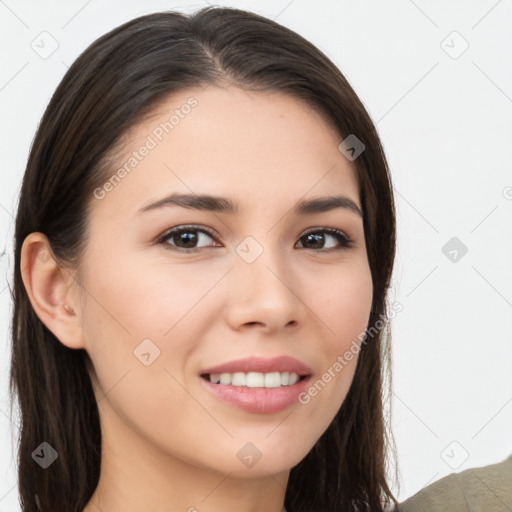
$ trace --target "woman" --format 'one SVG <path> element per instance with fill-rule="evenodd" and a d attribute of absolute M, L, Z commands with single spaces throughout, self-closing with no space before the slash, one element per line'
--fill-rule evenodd
<path fill-rule="evenodd" d="M 327 57 L 296 33 L 257 14 L 229 8 L 206 8 L 190 16 L 169 12 L 146 15 L 120 26 L 95 41 L 72 65 L 55 92 L 38 128 L 23 180 L 16 221 L 11 391 L 19 400 L 22 423 L 19 448 L 19 488 L 23 511 L 173 511 L 264 510 L 270 512 L 381 511 L 397 503 L 386 480 L 388 435 L 383 410 L 385 368 L 389 365 L 388 291 L 395 253 L 395 211 L 388 167 L 375 127 L 349 83 Z"/>

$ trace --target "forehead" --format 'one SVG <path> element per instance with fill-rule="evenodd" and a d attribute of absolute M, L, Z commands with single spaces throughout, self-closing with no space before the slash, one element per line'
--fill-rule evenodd
<path fill-rule="evenodd" d="M 229 196 L 242 203 L 264 199 L 268 202 L 277 201 L 284 205 L 288 196 L 293 203 L 302 196 L 342 193 L 351 197 L 359 204 L 358 182 L 354 163 L 347 160 L 338 149 L 342 138 L 330 123 L 318 112 L 305 102 L 288 95 L 276 92 L 250 92 L 234 87 L 219 87 L 211 85 L 204 88 L 189 89 L 170 96 L 122 137 L 122 149 L 110 167 L 106 180 L 112 182 L 102 207 L 120 202 L 134 209 L 147 199 L 157 197 L 164 192 L 179 191 L 185 193 L 198 192 Z"/>

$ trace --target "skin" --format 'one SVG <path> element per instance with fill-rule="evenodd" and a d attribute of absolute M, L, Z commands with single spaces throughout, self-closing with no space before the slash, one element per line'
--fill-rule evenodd
<path fill-rule="evenodd" d="M 337 148 L 343 138 L 315 111 L 299 100 L 281 94 L 246 92 L 237 88 L 209 86 L 205 89 L 190 89 L 166 100 L 151 117 L 130 131 L 120 166 L 143 144 L 149 133 L 192 95 L 199 104 L 118 184 L 101 199 L 91 198 L 90 235 L 80 269 L 61 269 L 52 257 L 40 257 L 50 248 L 43 233 L 31 233 L 24 242 L 22 252 L 23 280 L 36 314 L 66 347 L 86 350 L 93 363 L 90 373 L 98 403 L 103 435 L 102 469 L 99 484 L 85 511 L 281 512 L 290 470 L 303 459 L 334 418 L 351 386 L 357 355 L 306 405 L 298 403 L 275 414 L 250 413 L 220 401 L 203 387 L 199 376 L 202 369 L 243 357 L 289 355 L 305 362 L 314 370 L 313 383 L 325 373 L 367 327 L 372 298 L 372 285 L 361 216 L 345 208 L 302 216 L 290 212 L 297 200 L 336 195 L 348 196 L 361 208 L 355 166 Z M 240 204 L 241 212 L 235 215 L 173 207 L 161 208 L 136 216 L 138 209 L 173 192 L 192 193 L 225 196 Z M 185 223 L 212 229 L 216 238 L 198 232 L 197 253 L 172 251 L 180 242 L 179 236 L 158 245 L 158 236 Z M 329 232 L 317 245 L 303 236 L 307 229 L 338 228 L 354 242 L 347 250 Z M 159 348 L 161 355 L 146 367 L 133 352 L 148 337 Z M 264 250 L 250 265 L 235 250 L 250 235 Z M 252 468 L 241 463 L 236 453 L 249 441 L 263 454 Z"/>

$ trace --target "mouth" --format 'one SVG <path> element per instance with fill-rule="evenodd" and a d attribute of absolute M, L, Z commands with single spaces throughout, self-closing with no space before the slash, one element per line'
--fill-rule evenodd
<path fill-rule="evenodd" d="M 221 386 L 227 386 L 251 388 L 276 388 L 292 386 L 299 382 L 309 379 L 312 375 L 299 375 L 294 372 L 271 372 L 267 373 L 257 372 L 235 372 L 233 373 L 202 373 L 200 377 L 213 384 Z"/>
<path fill-rule="evenodd" d="M 299 359 L 286 355 L 282 355 L 271 358 L 253 356 L 235 360 L 211 367 L 202 369 L 199 373 L 201 377 L 211 383 L 223 386 L 258 388 L 277 388 L 291 386 L 313 375 L 313 369 Z"/>
<path fill-rule="evenodd" d="M 270 414 L 277 413 L 297 404 L 301 395 L 306 392 L 312 378 L 312 374 L 302 375 L 292 372 L 270 372 L 266 373 L 254 372 L 235 372 L 233 373 L 201 373 L 199 381 L 204 385 L 204 389 L 222 402 L 253 414 Z"/>

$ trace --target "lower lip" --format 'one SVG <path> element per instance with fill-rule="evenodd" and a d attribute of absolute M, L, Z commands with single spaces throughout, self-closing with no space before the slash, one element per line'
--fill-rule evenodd
<path fill-rule="evenodd" d="M 309 376 L 292 385 L 279 387 L 280 388 L 254 388 L 238 386 L 215 384 L 202 377 L 199 377 L 208 390 L 217 397 L 239 408 L 252 413 L 269 414 L 278 412 L 284 410 L 298 402 L 298 396 L 308 387 L 311 376 Z"/>

